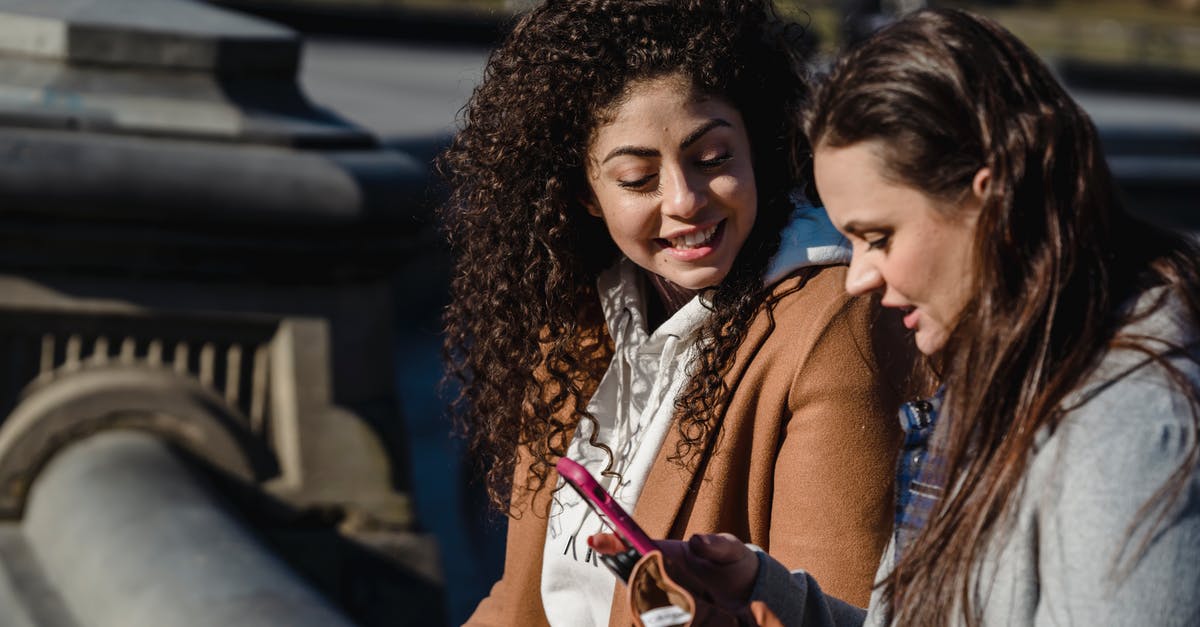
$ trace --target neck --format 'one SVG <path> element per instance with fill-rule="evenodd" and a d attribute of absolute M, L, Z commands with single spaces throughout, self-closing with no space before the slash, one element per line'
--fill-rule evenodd
<path fill-rule="evenodd" d="M 657 303 L 653 303 L 648 303 L 648 317 L 653 329 L 672 316 L 696 295 L 699 291 L 684 288 L 652 272 L 644 271 L 649 283 L 654 288 L 654 292 L 658 295 Z M 661 306 L 655 308 L 655 304 Z"/>

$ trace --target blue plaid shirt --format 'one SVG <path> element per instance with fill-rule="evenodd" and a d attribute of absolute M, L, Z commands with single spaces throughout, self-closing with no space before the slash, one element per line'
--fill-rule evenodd
<path fill-rule="evenodd" d="M 895 524 L 895 556 L 898 561 L 907 546 L 920 532 L 929 519 L 942 495 L 945 482 L 944 471 L 944 459 L 930 441 L 942 402 L 942 394 L 940 390 L 933 398 L 907 403 L 900 408 L 899 419 L 905 436 L 897 468 Z"/>

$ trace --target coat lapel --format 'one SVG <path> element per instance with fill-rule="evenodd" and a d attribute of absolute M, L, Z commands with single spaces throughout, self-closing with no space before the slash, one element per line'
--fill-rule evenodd
<path fill-rule="evenodd" d="M 669 458 L 673 457 L 682 438 L 678 428 L 672 425 L 657 455 L 642 492 L 639 496 L 633 514 L 634 518 L 650 538 L 668 538 L 688 497 L 698 484 L 698 474 L 702 473 L 712 453 L 713 442 L 718 439 L 711 436 L 690 464 L 685 467 Z M 738 350 L 734 365 L 725 378 L 730 390 L 735 391 L 744 374 L 774 327 L 773 315 L 768 311 L 757 314 Z M 783 281 L 775 290 L 776 294 L 798 289 L 797 277 Z M 727 407 L 715 421 L 711 433 L 715 435 L 722 428 L 725 415 L 729 412 Z M 811 273 L 802 271 L 798 280 L 801 286 Z"/>

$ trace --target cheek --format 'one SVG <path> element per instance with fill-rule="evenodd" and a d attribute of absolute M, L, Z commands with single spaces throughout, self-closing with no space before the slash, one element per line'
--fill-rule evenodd
<path fill-rule="evenodd" d="M 720 177 L 714 181 L 713 186 L 714 191 L 727 207 L 748 225 L 753 223 L 757 210 L 757 192 L 752 173 L 746 173 L 742 175 Z"/>
<path fill-rule="evenodd" d="M 888 286 L 894 289 L 907 299 L 920 302 L 927 301 L 926 297 L 938 280 L 928 262 L 928 258 L 919 251 L 894 250 L 875 266 Z"/>
<path fill-rule="evenodd" d="M 968 232 L 956 233 L 956 238 L 945 246 L 947 250 L 952 250 L 953 254 L 947 255 L 939 269 L 942 286 L 946 296 L 944 297 L 949 314 L 957 316 L 972 296 L 972 291 L 975 260 L 972 234 Z"/>
<path fill-rule="evenodd" d="M 610 202 L 603 205 L 603 220 L 611 236 L 619 243 L 623 240 L 646 238 L 654 229 L 653 216 L 637 203 L 625 202 Z"/>
<path fill-rule="evenodd" d="M 940 324 L 950 325 L 960 312 L 965 302 L 966 290 L 963 280 L 963 267 L 958 260 L 950 256 L 939 258 L 928 250 L 918 251 L 907 260 L 903 267 L 896 268 L 894 272 L 900 275 L 897 279 L 896 288 L 906 296 L 927 309 Z"/>
<path fill-rule="evenodd" d="M 757 191 L 752 179 L 747 183 L 739 186 L 742 207 L 741 210 L 752 222 L 757 212 Z"/>

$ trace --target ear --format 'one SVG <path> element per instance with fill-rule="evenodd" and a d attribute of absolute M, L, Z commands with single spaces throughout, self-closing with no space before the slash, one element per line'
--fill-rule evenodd
<path fill-rule="evenodd" d="M 593 193 L 589 190 L 588 192 L 579 195 L 578 199 L 580 203 L 587 211 L 591 215 L 599 218 L 603 218 L 603 215 Z"/>
<path fill-rule="evenodd" d="M 972 184 L 972 191 L 977 200 L 982 200 L 985 194 L 990 181 L 990 169 L 986 167 L 979 170 L 974 177 Z"/>

